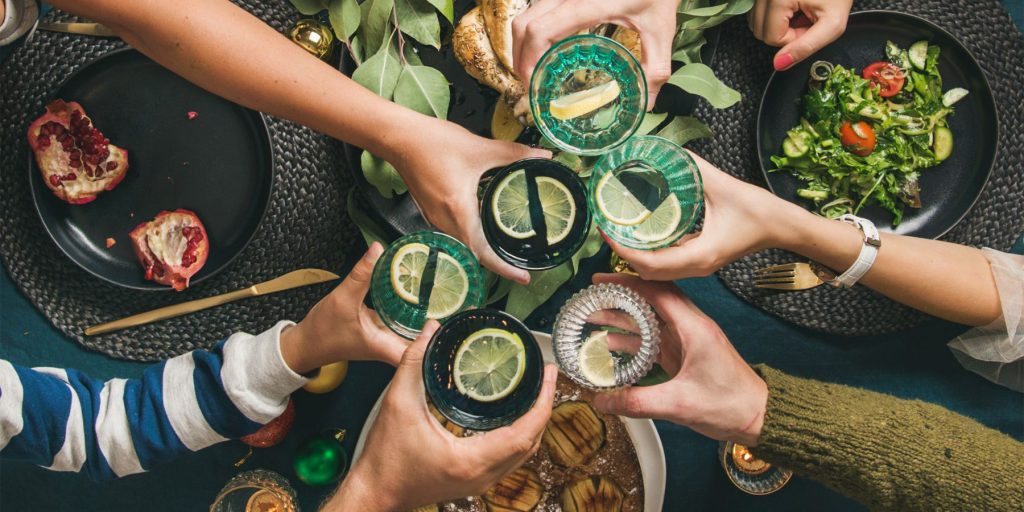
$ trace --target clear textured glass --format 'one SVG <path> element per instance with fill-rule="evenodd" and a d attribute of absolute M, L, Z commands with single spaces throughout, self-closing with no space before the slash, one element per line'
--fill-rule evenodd
<path fill-rule="evenodd" d="M 552 346 L 557 365 L 563 373 L 579 385 L 592 389 L 616 389 L 634 384 L 647 374 L 653 366 L 660 348 L 660 332 L 654 310 L 638 293 L 624 286 L 613 284 L 597 284 L 576 293 L 561 309 L 555 321 L 552 333 Z M 609 336 L 619 336 L 627 341 L 618 344 L 613 340 L 608 343 L 613 354 L 614 381 L 603 384 L 593 382 L 582 367 L 581 356 L 585 342 L 599 331 L 610 332 Z"/>
<path fill-rule="evenodd" d="M 210 508 L 210 512 L 246 512 L 266 510 L 273 510 L 283 512 L 295 512 L 299 510 L 296 500 L 296 493 L 287 480 L 279 474 L 266 470 L 260 469 L 241 473 L 229 480 L 218 494 Z"/>
<path fill-rule="evenodd" d="M 499 169 L 488 172 L 482 179 L 481 216 L 485 236 L 492 249 L 505 261 L 514 266 L 528 270 L 543 270 L 553 268 L 569 260 L 584 243 L 591 224 L 591 218 L 586 197 L 586 187 L 577 174 L 567 167 L 553 160 L 532 158 L 518 161 Z M 525 238 L 515 238 L 503 232 L 496 221 L 495 200 L 497 190 L 505 178 L 518 170 L 525 170 L 530 222 L 535 231 L 535 235 Z M 551 227 L 546 224 L 538 196 L 538 179 L 551 178 L 562 184 L 570 192 L 573 215 L 568 234 L 557 243 L 549 243 L 547 236 Z"/>
<path fill-rule="evenodd" d="M 428 344 L 423 361 L 423 378 L 428 397 L 441 414 L 456 424 L 471 430 L 490 430 L 510 424 L 529 410 L 539 395 L 543 377 L 543 357 L 535 338 L 524 324 L 507 313 L 493 309 L 476 309 L 460 313 L 447 320 L 436 332 Z M 454 382 L 454 363 L 459 348 L 465 340 L 478 331 L 489 328 L 498 328 L 512 333 L 520 338 L 525 349 L 525 370 L 521 379 L 511 394 L 495 401 L 485 402 L 475 400 L 461 393 Z"/>
<path fill-rule="evenodd" d="M 551 47 L 541 58 L 532 75 L 529 89 L 531 110 L 536 124 L 544 136 L 560 149 L 580 155 L 597 155 L 625 141 L 637 130 L 645 114 L 648 94 L 643 70 L 633 55 L 619 43 L 609 38 L 593 35 L 578 35 L 562 40 Z M 617 82 L 619 95 L 595 109 L 569 118 L 553 115 L 551 106 L 552 102 L 568 95 L 598 88 L 613 81 Z"/>
<path fill-rule="evenodd" d="M 672 244 L 692 229 L 700 215 L 704 200 L 701 174 L 695 161 L 683 148 L 663 138 L 654 136 L 637 136 L 602 156 L 595 165 L 589 184 L 588 200 L 594 217 L 600 229 L 613 240 L 627 247 L 645 250 L 661 248 Z M 647 220 L 634 224 L 620 224 L 608 218 L 598 201 L 625 202 L 626 198 L 600 199 L 597 192 L 609 174 L 619 181 L 628 193 L 651 213 Z M 667 199 L 673 198 L 678 202 L 678 216 L 660 214 L 659 209 Z M 660 221 L 664 218 L 678 218 L 676 222 L 664 224 Z M 653 222 L 651 226 L 644 225 L 649 221 Z"/>
<path fill-rule="evenodd" d="M 756 495 L 766 495 L 778 491 L 788 483 L 792 476 L 792 472 L 760 460 L 753 456 L 746 447 L 730 441 L 719 443 L 719 453 L 720 461 L 730 481 L 739 489 L 749 494 Z"/>
<path fill-rule="evenodd" d="M 414 339 L 429 318 L 428 311 L 437 263 L 440 254 L 446 254 L 456 261 L 465 273 L 468 283 L 468 291 L 461 305 L 457 308 L 456 312 L 482 306 L 484 301 L 483 280 L 479 262 L 469 249 L 456 239 L 445 234 L 428 231 L 421 231 L 404 236 L 389 245 L 375 265 L 371 282 L 371 293 L 373 306 L 383 322 L 396 333 L 408 339 Z M 421 283 L 417 292 L 418 304 L 404 299 L 396 292 L 392 277 L 392 263 L 401 249 L 410 244 L 424 244 L 429 250 L 429 254 Z M 451 315 L 435 319 L 442 321 Z"/>

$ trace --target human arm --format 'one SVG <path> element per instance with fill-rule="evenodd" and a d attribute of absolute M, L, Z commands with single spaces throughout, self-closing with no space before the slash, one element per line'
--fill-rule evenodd
<path fill-rule="evenodd" d="M 309 381 L 303 374 L 339 360 L 380 360 L 396 365 L 405 347 L 405 342 L 376 323 L 374 313 L 361 304 L 373 266 L 382 249 L 375 244 L 347 278 L 297 325 L 284 320 L 260 335 L 237 333 L 209 350 L 193 351 L 147 368 L 140 379 L 114 379 L 104 382 L 77 371 L 52 368 L 27 369 L 0 360 L 0 455 L 6 459 L 21 459 L 58 471 L 82 471 L 94 479 L 109 479 L 142 472 L 181 455 L 230 439 L 251 434 L 284 411 L 291 393 Z"/>
<path fill-rule="evenodd" d="M 663 321 L 660 363 L 672 379 L 662 384 L 597 395 L 594 406 L 607 413 L 664 419 L 685 425 L 713 439 L 736 441 L 751 448 L 759 458 L 822 482 L 841 493 L 879 510 L 1013 510 L 1024 496 L 1024 443 L 937 406 L 851 387 L 792 377 L 763 365 L 752 369 L 737 353 L 721 329 L 693 305 L 672 283 L 652 283 L 621 275 L 596 276 L 598 282 L 614 282 L 634 288 L 650 302 Z"/>
<path fill-rule="evenodd" d="M 438 227 L 465 242 L 478 255 L 484 265 L 503 275 L 527 283 L 530 274 L 501 261 L 486 243 L 479 221 L 476 186 L 480 176 L 489 169 L 529 156 L 546 156 L 550 153 L 515 144 L 482 138 L 455 124 L 421 114 L 381 98 L 308 53 L 247 12 L 225 0 L 182 0 L 177 2 L 102 0 L 55 0 L 50 3 L 66 11 L 82 15 L 106 24 L 127 42 L 172 71 L 203 88 L 232 101 L 304 125 L 367 150 L 395 165 L 427 219 Z"/>
<path fill-rule="evenodd" d="M 648 87 L 648 110 L 653 107 L 660 88 L 668 81 L 672 71 L 672 46 L 676 31 L 676 11 L 680 0 L 543 0 L 536 3 L 513 20 L 513 62 L 516 74 L 525 83 L 529 83 L 533 70 L 543 54 L 555 43 L 564 38 L 603 23 L 609 23 L 628 28 L 638 33 L 641 45 L 640 59 Z"/>
<path fill-rule="evenodd" d="M 705 193 L 705 219 L 702 232 L 690 235 L 671 247 L 652 251 L 634 250 L 609 242 L 614 251 L 646 279 L 667 280 L 707 275 L 745 255 L 770 248 L 784 249 L 801 255 L 841 272 L 849 268 L 856 259 L 863 244 L 862 233 L 852 225 L 824 218 L 775 196 L 765 189 L 741 181 L 726 174 L 698 156 L 693 155 L 701 171 Z M 946 242 L 882 233 L 882 244 L 872 269 L 858 282 L 897 301 L 938 317 L 969 325 L 988 325 L 1001 315 L 1000 300 L 988 261 L 980 250 Z"/>
<path fill-rule="evenodd" d="M 391 383 L 382 400 L 380 412 L 367 437 L 364 450 L 336 492 L 320 509 L 325 512 L 401 512 L 447 500 L 480 494 L 507 474 L 525 463 L 539 447 L 544 429 L 552 410 L 557 372 L 552 364 L 545 367 L 542 387 L 535 404 L 527 413 L 508 426 L 469 437 L 455 437 L 432 416 L 426 404 L 422 373 L 425 348 L 439 324 L 432 319 L 406 351 Z"/>
<path fill-rule="evenodd" d="M 772 46 L 781 47 L 773 59 L 774 68 L 779 71 L 786 70 L 820 50 L 843 34 L 852 5 L 852 0 L 758 0 L 748 14 L 748 24 L 755 37 Z"/>

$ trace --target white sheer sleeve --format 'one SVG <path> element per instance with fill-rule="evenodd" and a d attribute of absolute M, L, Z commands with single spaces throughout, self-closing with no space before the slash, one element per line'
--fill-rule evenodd
<path fill-rule="evenodd" d="M 982 252 L 990 262 L 1002 309 L 1002 317 L 987 326 L 975 328 L 952 340 L 948 345 L 961 364 L 967 369 L 979 374 L 991 381 L 1024 393 L 1024 256 L 1005 253 L 986 248 Z"/>

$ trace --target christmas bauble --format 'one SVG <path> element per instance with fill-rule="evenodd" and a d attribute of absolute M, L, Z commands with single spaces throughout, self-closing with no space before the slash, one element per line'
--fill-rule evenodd
<path fill-rule="evenodd" d="M 321 366 L 318 376 L 303 386 L 306 391 L 319 394 L 327 393 L 337 388 L 344 380 L 347 374 L 348 366 L 347 360 Z"/>
<path fill-rule="evenodd" d="M 265 448 L 276 445 L 284 439 L 289 431 L 294 421 L 295 409 L 293 400 L 290 399 L 283 413 L 279 416 L 265 425 L 254 433 L 241 438 L 241 441 L 250 446 L 258 448 Z"/>
<path fill-rule="evenodd" d="M 348 464 L 348 456 L 341 442 L 344 435 L 344 430 L 334 434 L 328 433 L 319 435 L 310 439 L 297 450 L 293 460 L 294 469 L 299 479 L 308 485 L 315 486 L 325 485 L 335 482 L 345 474 Z"/>

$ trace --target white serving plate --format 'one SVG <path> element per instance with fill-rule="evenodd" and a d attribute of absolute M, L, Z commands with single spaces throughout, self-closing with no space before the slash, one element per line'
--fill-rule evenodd
<path fill-rule="evenodd" d="M 652 420 L 620 417 L 635 447 L 641 469 L 645 492 L 644 511 L 649 512 L 657 512 L 662 510 L 666 483 L 666 464 L 662 443 Z M 353 463 L 359 458 L 363 450 L 366 438 L 378 415 L 381 405 L 381 397 L 377 400 L 364 425 L 354 451 Z M 554 362 L 549 334 L 538 332 L 533 332 L 542 351 L 545 362 Z"/>

